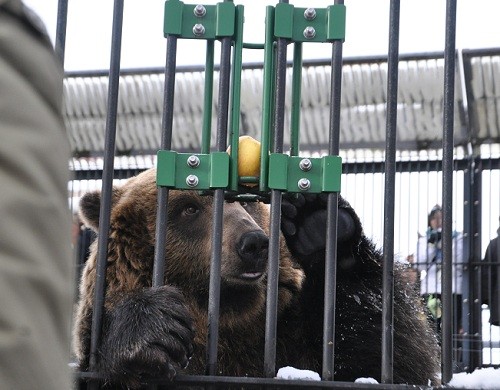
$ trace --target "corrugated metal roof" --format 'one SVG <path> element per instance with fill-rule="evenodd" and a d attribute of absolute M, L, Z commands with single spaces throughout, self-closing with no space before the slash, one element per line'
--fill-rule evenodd
<path fill-rule="evenodd" d="M 402 57 L 399 67 L 398 124 L 397 129 L 399 149 L 416 150 L 433 146 L 441 141 L 442 121 L 444 60 L 438 54 Z M 385 126 L 387 63 L 382 57 L 344 60 L 341 115 L 341 148 L 367 149 L 384 147 L 385 139 Z M 465 65 L 457 71 L 455 99 L 455 138 L 457 145 L 469 142 L 499 141 L 500 135 L 500 50 L 484 52 L 468 51 L 458 63 Z M 153 154 L 160 146 L 164 77 L 161 69 L 126 71 L 120 78 L 116 147 L 119 154 Z M 91 155 L 103 152 L 108 81 L 104 73 L 97 73 L 68 75 L 65 80 L 65 117 L 72 147 L 75 155 Z M 301 148 L 310 151 L 325 149 L 328 144 L 330 65 L 325 62 L 304 63 L 303 72 L 301 115 Z M 200 150 L 204 76 L 202 69 L 180 69 L 176 77 L 176 85 L 172 149 L 182 151 Z M 242 71 L 241 133 L 259 137 L 261 126 L 262 89 L 262 67 L 248 66 Z M 216 111 L 218 76 L 216 72 L 214 82 L 213 129 L 216 128 Z M 285 129 L 289 128 L 290 106 L 290 87 L 287 92 Z M 291 86 L 291 68 L 287 75 Z M 285 142 L 289 133 L 286 129 Z"/>

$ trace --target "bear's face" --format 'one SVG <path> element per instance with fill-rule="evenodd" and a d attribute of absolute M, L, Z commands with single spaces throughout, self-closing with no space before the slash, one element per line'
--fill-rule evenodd
<path fill-rule="evenodd" d="M 114 291 L 129 291 L 151 284 L 154 253 L 157 205 L 156 170 L 149 170 L 127 181 L 123 186 L 114 188 L 110 221 L 110 240 L 108 248 L 108 283 Z M 168 214 L 165 268 L 165 283 L 181 286 L 185 294 L 196 298 L 199 303 L 206 302 L 208 295 L 212 246 L 213 196 L 201 196 L 197 191 L 186 191 L 170 190 L 168 198 Z M 263 297 L 266 287 L 266 271 L 267 267 L 269 211 L 268 206 L 261 203 L 251 203 L 225 202 L 223 210 L 223 222 L 221 269 L 221 294 L 224 298 L 221 304 L 229 305 L 233 308 L 245 305 L 241 298 L 247 295 L 249 304 L 257 295 Z M 80 203 L 82 219 L 97 231 L 99 219 L 100 194 L 95 192 L 84 195 Z M 291 263 L 290 256 L 283 241 L 281 258 Z M 302 273 L 297 270 L 297 284 L 301 283 Z M 94 252 L 89 260 L 95 262 L 96 257 Z M 232 296 L 237 296 L 239 300 L 232 303 Z"/>
<path fill-rule="evenodd" d="M 167 251 L 166 261 L 167 277 L 169 283 L 185 285 L 196 284 L 203 289 L 208 288 L 206 277 L 209 273 L 212 248 L 213 200 L 213 196 L 201 196 L 195 191 L 170 191 L 168 205 Z M 235 286 L 252 286 L 261 280 L 267 268 L 268 238 L 264 231 L 244 207 L 258 210 L 262 205 L 244 206 L 237 202 L 224 204 L 222 220 L 223 229 L 222 235 L 221 281 L 226 287 Z"/>

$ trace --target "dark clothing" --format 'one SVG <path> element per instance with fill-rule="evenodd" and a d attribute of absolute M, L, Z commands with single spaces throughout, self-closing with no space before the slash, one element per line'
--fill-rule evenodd
<path fill-rule="evenodd" d="M 500 325 L 500 290 L 499 286 L 500 260 L 500 248 L 498 244 L 500 233 L 500 228 L 498 231 L 499 236 L 491 240 L 486 250 L 484 259 L 483 260 L 486 264 L 483 265 L 481 269 L 482 276 L 481 281 L 481 285 L 482 303 L 488 305 L 490 309 L 490 323 L 493 325 Z"/>

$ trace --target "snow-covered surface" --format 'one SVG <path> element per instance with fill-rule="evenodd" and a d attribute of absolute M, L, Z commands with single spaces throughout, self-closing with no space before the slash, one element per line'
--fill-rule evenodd
<path fill-rule="evenodd" d="M 355 380 L 354 383 L 371 384 L 378 384 L 378 381 L 373 378 L 366 378 L 362 377 Z"/>
<path fill-rule="evenodd" d="M 449 386 L 454 388 L 477 389 L 500 389 L 500 369 L 495 369 L 490 367 L 476 370 L 472 373 L 460 373 L 454 374 L 452 379 L 449 384 Z"/>
<path fill-rule="evenodd" d="M 301 380 L 309 380 L 320 381 L 321 379 L 320 375 L 314 371 L 297 369 L 293 367 L 288 366 L 279 369 L 276 378 L 278 379 Z"/>
<path fill-rule="evenodd" d="M 460 373 L 454 374 L 452 379 L 447 387 L 453 388 L 472 389 L 483 389 L 500 390 L 500 369 L 495 369 L 490 367 L 490 368 L 479 369 L 470 374 L 466 373 Z M 301 370 L 291 367 L 279 368 L 277 375 L 277 379 L 299 380 L 320 380 L 320 375 L 315 372 L 307 370 Z M 370 378 L 358 378 L 354 383 L 373 384 L 378 384 L 377 380 Z"/>

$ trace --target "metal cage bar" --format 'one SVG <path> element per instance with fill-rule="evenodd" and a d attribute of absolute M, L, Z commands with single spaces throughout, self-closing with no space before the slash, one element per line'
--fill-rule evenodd
<path fill-rule="evenodd" d="M 173 35 L 168 35 L 167 40 L 166 61 L 165 70 L 164 93 L 162 124 L 162 134 L 161 145 L 162 149 L 167 150 L 171 149 L 173 122 L 176 65 L 177 43 L 177 37 Z M 164 276 L 166 249 L 166 242 L 168 215 L 167 204 L 168 206 L 169 189 L 165 187 L 159 187 L 157 191 L 157 214 L 155 236 L 155 246 L 153 270 L 153 279 L 152 283 L 153 287 L 163 286 L 164 282 Z"/>
<path fill-rule="evenodd" d="M 207 367 L 206 372 L 210 375 L 216 375 L 219 316 L 220 290 L 221 257 L 222 251 L 223 210 L 224 204 L 224 189 L 216 189 L 214 193 L 214 203 L 212 233 L 212 245 L 210 275 L 208 313 Z M 228 126 L 228 116 L 230 92 L 231 58 L 231 37 L 224 37 L 221 41 L 221 55 L 219 81 L 218 109 L 217 118 L 217 129 L 216 150 L 222 152 L 226 150 L 226 145 Z"/>
<path fill-rule="evenodd" d="M 397 108 L 398 86 L 399 36 L 400 0 L 391 0 L 390 5 L 389 36 L 388 63 L 387 94 L 386 135 L 385 164 L 384 217 L 383 262 L 382 311 L 382 350 L 381 379 L 383 383 L 393 383 L 394 327 L 394 227 L 395 205 L 396 144 L 397 132 Z"/>
<path fill-rule="evenodd" d="M 206 52 L 205 67 L 204 101 L 203 102 L 203 115 L 201 153 L 207 154 L 210 150 L 211 134 L 212 105 L 213 99 L 214 52 L 214 40 L 207 40 Z"/>
<path fill-rule="evenodd" d="M 59 57 L 62 65 L 64 65 L 65 54 L 66 34 L 67 25 L 68 5 L 68 0 L 58 0 L 58 7 L 57 16 L 56 29 L 55 52 Z"/>
<path fill-rule="evenodd" d="M 124 0 L 115 0 L 114 4 L 109 82 L 108 97 L 108 107 L 106 121 L 105 150 L 99 224 L 98 241 L 98 248 L 94 302 L 94 309 L 92 315 L 90 357 L 89 363 L 91 371 L 96 369 L 98 348 L 101 336 L 104 306 L 108 242 L 112 196 L 115 141 L 116 137 L 116 126 L 118 102 L 120 64 Z M 94 381 L 90 383 L 90 388 L 99 388 L 99 383 Z"/>
<path fill-rule="evenodd" d="M 274 24 L 272 21 L 274 18 L 274 7 L 268 6 L 266 8 L 265 31 L 264 57 L 263 72 L 262 117 L 261 150 L 260 184 L 258 188 L 262 191 L 267 190 L 269 161 L 268 157 L 268 153 L 270 146 L 270 137 L 272 122 L 271 123 L 272 114 L 272 100 L 274 88 L 273 70 L 274 68 L 273 42 Z"/>
<path fill-rule="evenodd" d="M 453 149 L 454 115 L 455 69 L 455 48 L 456 26 L 456 0 L 447 0 L 446 9 L 445 63 L 444 76 L 444 103 L 443 126 L 443 176 L 442 180 L 443 192 L 442 196 L 443 218 L 443 257 L 442 290 L 443 313 L 442 322 L 442 381 L 447 384 L 452 378 L 452 298 L 452 241 L 453 169 Z"/>
<path fill-rule="evenodd" d="M 334 380 L 334 365 L 335 361 L 334 357 L 335 339 L 335 312 L 337 265 L 337 233 L 338 211 L 338 193 L 329 193 L 327 200 L 327 224 L 326 233 L 325 266 L 324 304 L 323 337 L 322 379 L 329 381 Z M 342 72 L 343 62 L 343 41 L 336 41 L 332 42 L 331 66 L 330 101 L 329 124 L 329 155 L 338 155 L 340 148 L 340 123 L 341 101 Z M 344 4 L 344 0 L 336 0 L 334 4 Z"/>
<path fill-rule="evenodd" d="M 274 377 L 276 370 L 277 306 L 278 296 L 279 258 L 279 249 L 282 194 L 280 190 L 271 189 L 271 198 L 270 232 L 269 245 L 269 256 L 267 290 L 264 363 L 264 376 L 269 377 Z M 283 153 L 283 148 L 284 124 L 286 81 L 286 76 L 287 40 L 283 38 L 278 38 L 276 46 L 276 84 L 274 104 L 273 145 L 272 149 L 274 153 Z M 288 1 L 280 0 L 280 3 L 288 3 Z"/>

